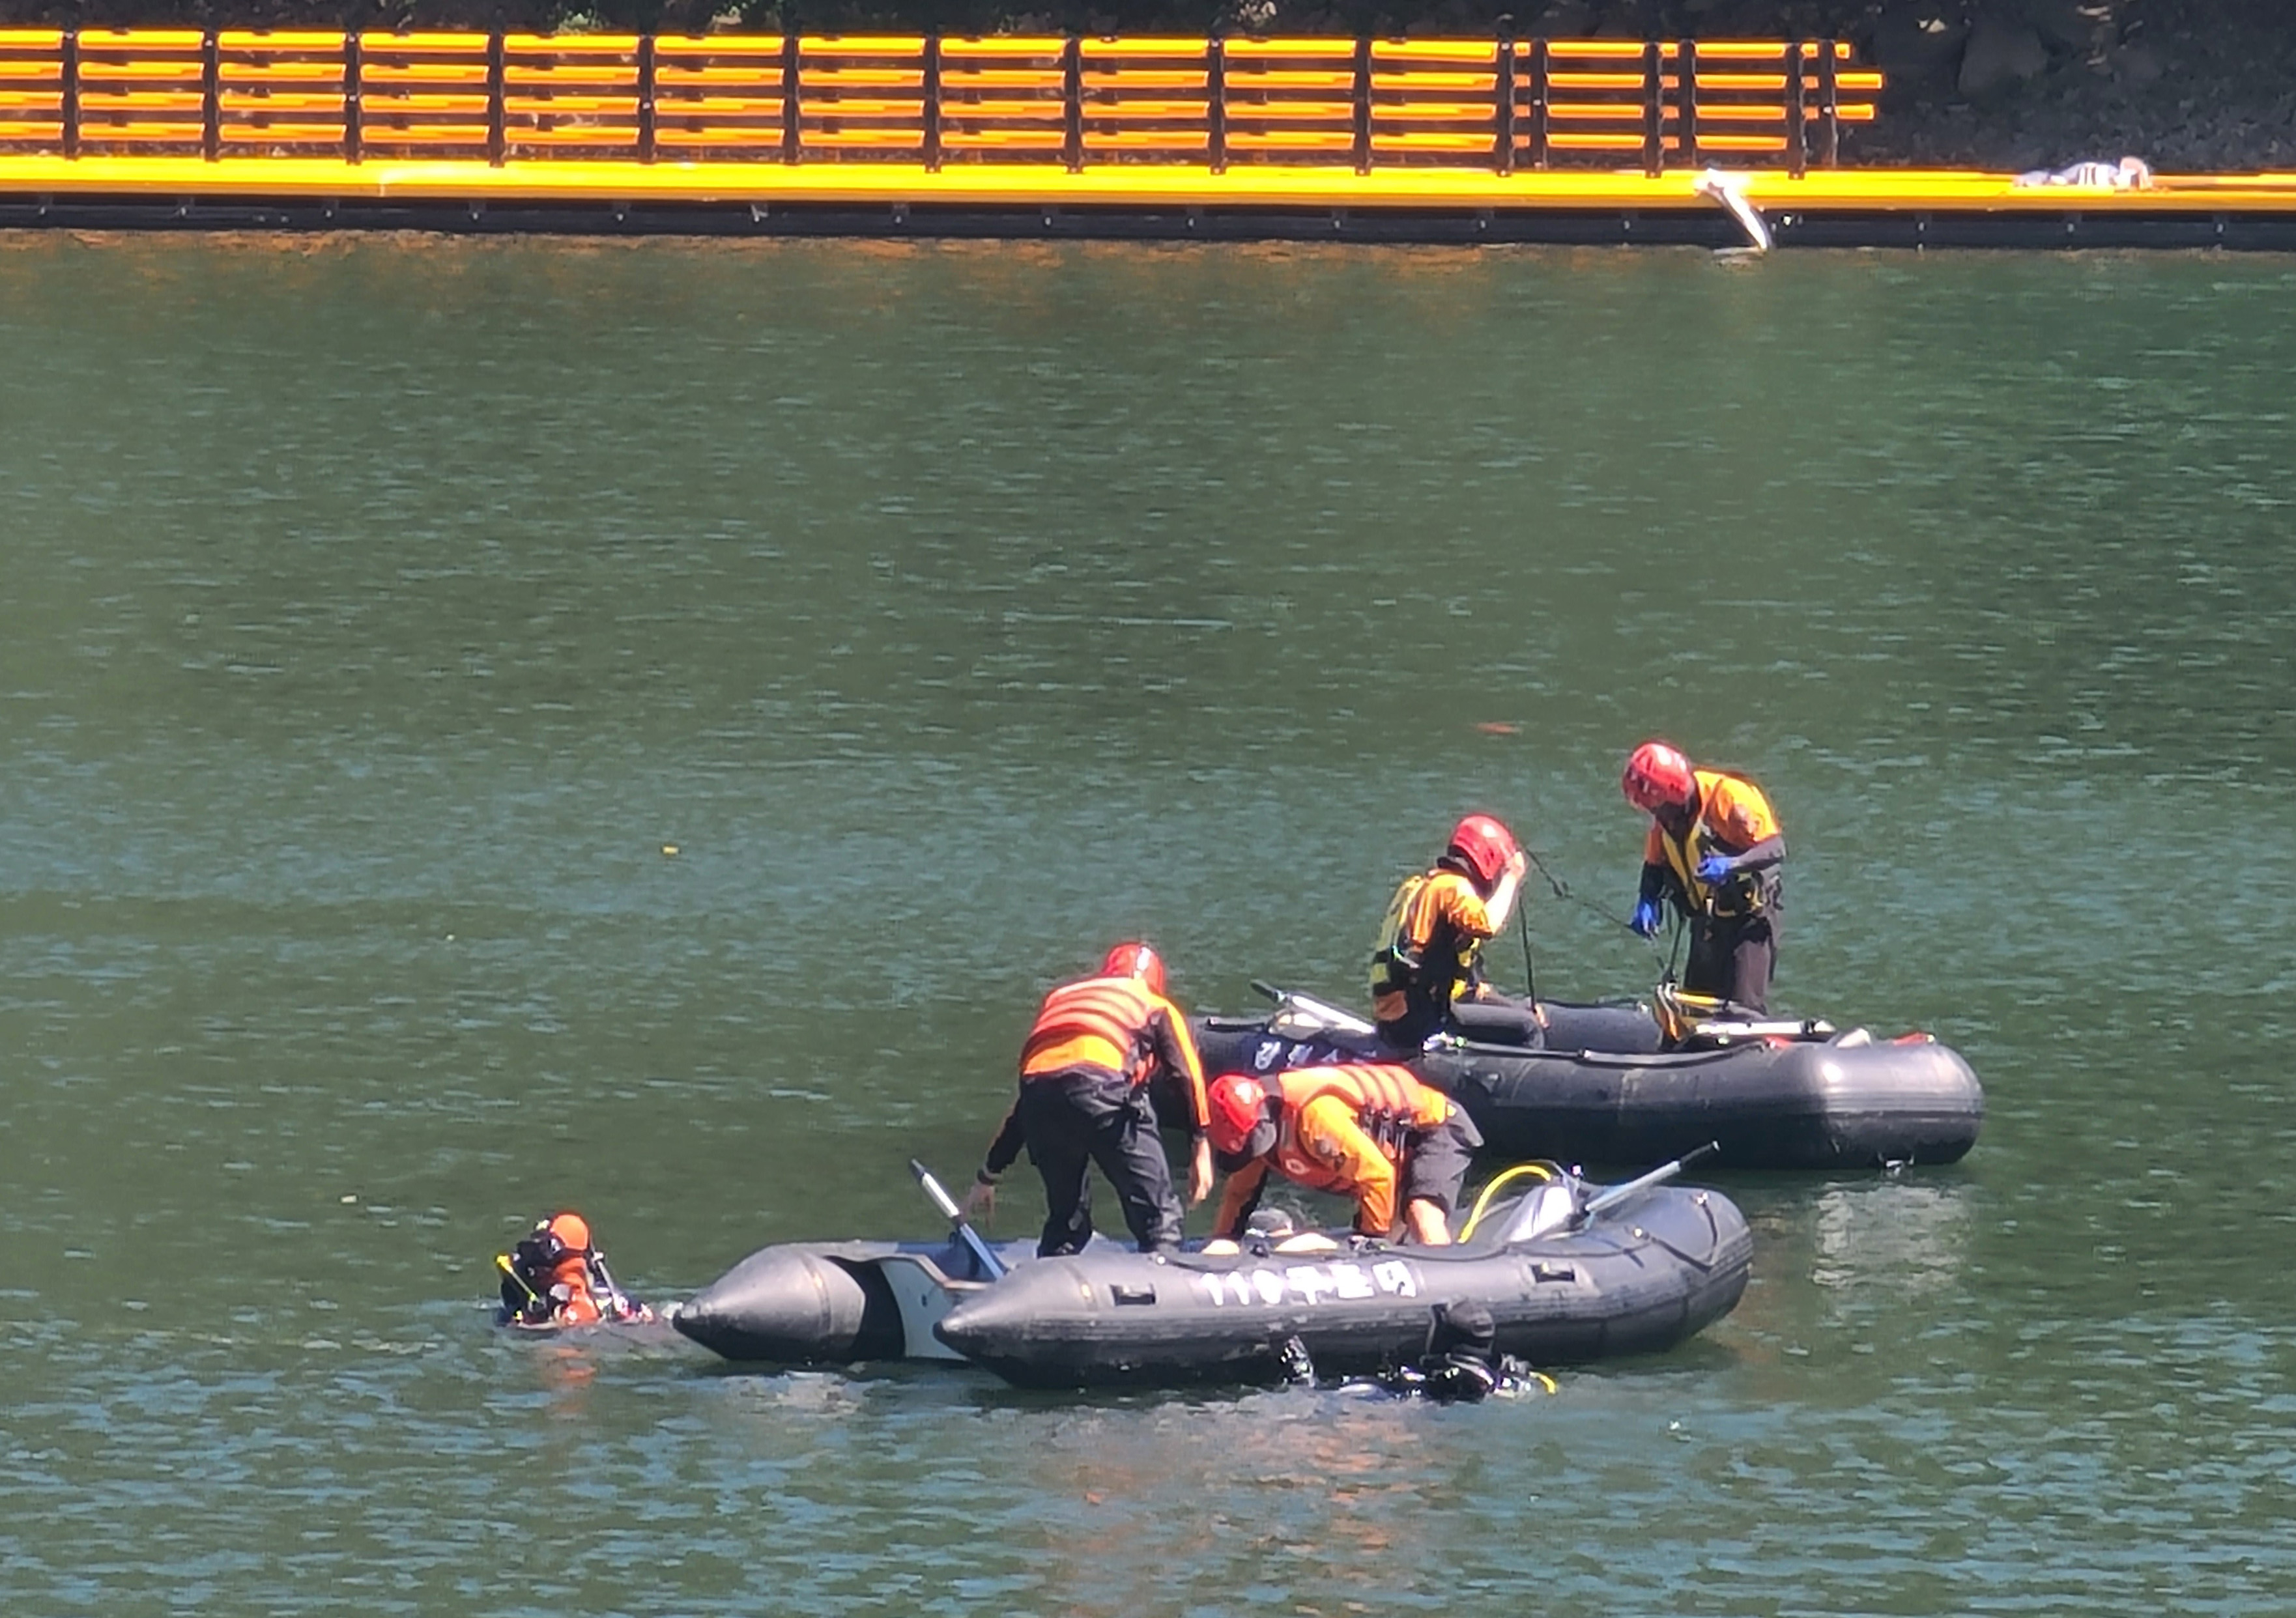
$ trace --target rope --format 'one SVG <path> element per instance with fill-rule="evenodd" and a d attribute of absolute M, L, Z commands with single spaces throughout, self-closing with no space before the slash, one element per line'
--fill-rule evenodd
<path fill-rule="evenodd" d="M 1647 938 L 1637 933 L 1628 920 L 1573 892 L 1568 884 L 1554 875 L 1538 852 L 1525 846 L 1524 852 L 1530 863 L 1546 883 L 1558 901 L 1578 906 L 1602 920 L 1624 931 L 1649 947 L 1663 967 L 1666 979 L 1673 981 L 1672 947 L 1662 952 L 1655 938 Z M 1681 923 L 1678 915 L 1675 919 L 1675 937 L 1677 944 L 1681 933 Z"/>

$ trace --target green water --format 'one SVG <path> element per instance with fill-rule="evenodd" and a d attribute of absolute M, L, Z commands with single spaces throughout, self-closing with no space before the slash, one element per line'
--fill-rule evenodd
<path fill-rule="evenodd" d="M 28 238 L 0 244 L 0 1608 L 12 1613 L 1949 1613 L 2271 1611 L 2295 1599 L 2296 1374 L 2283 1254 L 2296 1197 L 2286 1062 L 2296 940 L 2294 267 L 2283 259 L 1186 249 Z M 539 1213 L 580 1205 L 636 1291 L 674 1299 L 766 1240 L 931 1230 L 904 1161 L 967 1173 L 1008 1100 L 1010 1059 L 1040 989 L 1133 932 L 1160 942 L 1188 1004 L 1242 1010 L 1258 975 L 1357 999 L 1367 937 L 1392 882 L 1469 806 L 1504 813 L 1587 899 L 1630 902 L 1640 834 L 1614 786 L 1623 749 L 1654 731 L 1765 783 L 1792 845 L 1778 1001 L 1846 1022 L 1936 1030 L 1978 1066 L 1991 1112 L 1966 1163 L 1898 1178 L 1715 1175 L 1757 1226 L 1757 1274 L 1736 1313 L 1669 1357 L 1562 1373 L 1555 1398 L 1473 1411 L 1359 1405 L 1321 1393 L 1047 1400 L 946 1369 L 859 1377 L 733 1373 L 670 1335 L 542 1345 L 491 1329 L 489 1256 Z M 1654 965 L 1638 942 L 1543 894 L 1532 909 L 1546 992 L 1631 993 Z M 1015 1185 L 999 1230 L 1031 1228 L 1031 1187 Z"/>

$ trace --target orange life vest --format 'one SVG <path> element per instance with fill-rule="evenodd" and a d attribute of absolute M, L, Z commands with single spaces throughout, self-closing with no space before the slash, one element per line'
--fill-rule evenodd
<path fill-rule="evenodd" d="M 1408 1069 L 1398 1065 L 1365 1063 L 1292 1070 L 1274 1075 L 1282 1105 L 1273 1156 L 1276 1166 L 1288 1178 L 1312 1189 L 1346 1195 L 1357 1194 L 1358 1182 L 1342 1168 L 1310 1153 L 1300 1138 L 1300 1120 L 1310 1104 L 1326 1096 L 1339 1099 L 1353 1110 L 1357 1126 L 1390 1164 L 1400 1164 L 1409 1132 L 1439 1127 L 1449 1115 L 1449 1099 L 1421 1083 Z"/>
<path fill-rule="evenodd" d="M 1021 1087 L 1082 1069 L 1113 1075 L 1134 1087 L 1153 1085 L 1176 1091 L 1182 1115 L 1199 1137 L 1208 1126 L 1210 1115 L 1201 1060 L 1181 1009 L 1136 977 L 1101 976 L 1057 985 L 1046 997 L 1020 1053 L 1019 1075 Z M 992 1173 L 1011 1162 L 1020 1148 L 1017 1105 L 990 1148 L 983 1170 Z M 1166 1109 L 1160 1099 L 1151 1101 L 1160 1113 Z"/>
<path fill-rule="evenodd" d="M 542 1294 L 551 1303 L 553 1321 L 564 1325 L 586 1325 L 598 1322 L 604 1315 L 593 1293 L 586 1254 L 568 1253 L 548 1275 Z"/>
<path fill-rule="evenodd" d="M 1493 932 L 1488 903 L 1465 876 L 1444 867 L 1406 878 L 1393 895 L 1375 943 L 1370 974 L 1370 988 L 1375 1018 L 1382 1024 L 1407 1024 L 1429 1032 L 1440 1026 L 1452 1001 L 1474 993 L 1481 944 Z"/>
<path fill-rule="evenodd" d="M 1060 985 L 1046 996 L 1020 1054 L 1020 1075 L 1025 1080 L 1087 1065 L 1117 1074 L 1137 1084 L 1147 1078 L 1153 1063 L 1152 1024 L 1157 1011 L 1171 1007 L 1138 980 L 1128 977 L 1095 977 Z M 1175 1015 L 1174 1023 L 1185 1032 L 1185 1019 Z"/>
<path fill-rule="evenodd" d="M 1697 790 L 1685 830 L 1679 837 L 1654 818 L 1645 838 L 1644 863 L 1669 867 L 1693 912 L 1726 917 L 1758 912 L 1775 902 L 1776 884 L 1771 872 L 1737 878 L 1711 887 L 1696 878 L 1695 870 L 1703 854 L 1715 852 L 1734 855 L 1782 833 L 1775 814 L 1759 789 L 1743 779 L 1718 772 L 1696 770 Z"/>

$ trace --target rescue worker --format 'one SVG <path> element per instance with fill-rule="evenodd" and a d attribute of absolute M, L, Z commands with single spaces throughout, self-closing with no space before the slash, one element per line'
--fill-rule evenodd
<path fill-rule="evenodd" d="M 1554 1392 L 1554 1383 L 1519 1358 L 1496 1350 L 1496 1321 L 1486 1305 L 1470 1299 L 1434 1304 L 1423 1349 L 1416 1362 L 1385 1365 L 1373 1376 L 1347 1378 L 1332 1390 L 1339 1394 L 1365 1399 L 1423 1399 L 1439 1402 L 1480 1402 L 1490 1397 L 1516 1398 L 1536 1392 Z M 1313 1384 L 1317 1377 L 1311 1356 L 1301 1338 L 1292 1335 L 1274 1349 L 1272 1356 L 1278 1377 L 1291 1384 Z"/>
<path fill-rule="evenodd" d="M 1441 857 L 1430 870 L 1406 878 L 1390 901 L 1373 954 L 1369 980 L 1374 1011 L 1383 1045 L 1395 1051 L 1416 1051 L 1431 1035 L 1448 1029 L 1481 1041 L 1537 1045 L 1542 1028 L 1533 1004 L 1498 993 L 1482 980 L 1480 946 L 1505 927 L 1529 862 L 1508 828 L 1492 816 L 1472 813 L 1458 822 Z"/>
<path fill-rule="evenodd" d="M 1622 789 L 1628 802 L 1651 815 L 1638 895 L 1630 926 L 1644 938 L 1656 934 L 1662 899 L 1671 902 L 1690 923 L 1691 934 L 1682 986 L 1693 993 L 1715 995 L 1754 1013 L 1767 1013 L 1768 988 L 1775 963 L 1784 844 L 1779 822 L 1760 789 L 1739 776 L 1694 767 L 1679 749 L 1653 740 L 1636 748 L 1623 769 Z"/>
<path fill-rule="evenodd" d="M 1482 1144 L 1480 1134 L 1461 1108 L 1398 1064 L 1361 1063 L 1288 1070 L 1260 1078 L 1242 1074 L 1224 1075 L 1210 1087 L 1210 1137 L 1217 1163 L 1228 1174 L 1213 1230 L 1216 1237 L 1236 1240 L 1257 1205 L 1271 1167 L 1306 1188 L 1356 1198 L 1355 1230 L 1361 1236 L 1389 1240 L 1400 1226 L 1409 1239 L 1432 1246 L 1450 1244 L 1448 1217 L 1458 1200 L 1472 1150 Z"/>
<path fill-rule="evenodd" d="M 653 1318 L 651 1309 L 623 1294 L 607 1269 L 603 1253 L 594 1248 L 589 1226 L 581 1215 L 569 1210 L 543 1220 L 506 1254 L 498 1254 L 495 1263 L 501 1275 L 502 1323 L 529 1327 L 586 1326 L 604 1321 L 647 1321 Z"/>
<path fill-rule="evenodd" d="M 1190 1206 L 1206 1198 L 1213 1178 L 1206 1094 L 1201 1063 L 1183 1011 L 1167 998 L 1165 964 L 1151 945 L 1129 941 L 1111 948 L 1096 976 L 1058 985 L 1045 998 L 1021 1053 L 1018 1097 L 988 1152 L 965 1206 L 993 1206 L 993 1187 L 1025 1145 L 1043 1180 L 1049 1210 L 1037 1250 L 1040 1257 L 1078 1253 L 1094 1234 L 1086 1177 L 1095 1163 L 1118 1196 L 1128 1226 L 1143 1253 L 1180 1245 L 1184 1216 L 1160 1137 L 1151 1085 L 1176 1084 L 1193 1142 Z"/>
<path fill-rule="evenodd" d="M 1382 1368 L 1377 1376 L 1344 1382 L 1337 1391 L 1359 1396 L 1428 1400 L 1439 1402 L 1480 1402 L 1490 1397 L 1514 1398 L 1539 1390 L 1553 1391 L 1553 1384 L 1517 1357 L 1496 1351 L 1495 1320 L 1487 1305 L 1471 1299 L 1434 1304 L 1425 1346 L 1416 1362 Z"/>

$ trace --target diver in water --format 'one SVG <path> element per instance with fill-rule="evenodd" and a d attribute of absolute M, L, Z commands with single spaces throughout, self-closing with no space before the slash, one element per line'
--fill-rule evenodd
<path fill-rule="evenodd" d="M 1432 1309 L 1427 1344 L 1415 1362 L 1388 1369 L 1370 1380 L 1374 1388 L 1392 1396 L 1426 1398 L 1446 1402 L 1476 1402 L 1490 1397 L 1513 1397 L 1536 1391 L 1552 1391 L 1553 1385 L 1517 1357 L 1496 1352 L 1495 1322 L 1488 1307 L 1475 1301 L 1439 1303 Z"/>
<path fill-rule="evenodd" d="M 501 1278 L 500 1324 L 532 1328 L 580 1326 L 608 1322 L 644 1322 L 654 1319 L 652 1309 L 624 1294 L 611 1276 L 603 1252 L 594 1247 L 588 1225 L 582 1216 L 570 1210 L 540 1221 L 508 1254 L 496 1255 L 496 1265 Z"/>
<path fill-rule="evenodd" d="M 1385 1368 L 1372 1377 L 1348 1379 L 1334 1391 L 1361 1397 L 1426 1399 L 1442 1402 L 1479 1402 L 1488 1398 L 1509 1398 L 1555 1391 L 1554 1383 L 1517 1357 L 1496 1352 L 1495 1323 L 1488 1308 L 1478 1302 L 1462 1301 L 1434 1305 L 1426 1343 L 1414 1362 Z M 1313 1382 L 1315 1370 L 1304 1344 L 1295 1336 L 1277 1350 L 1278 1365 L 1287 1382 Z"/>

